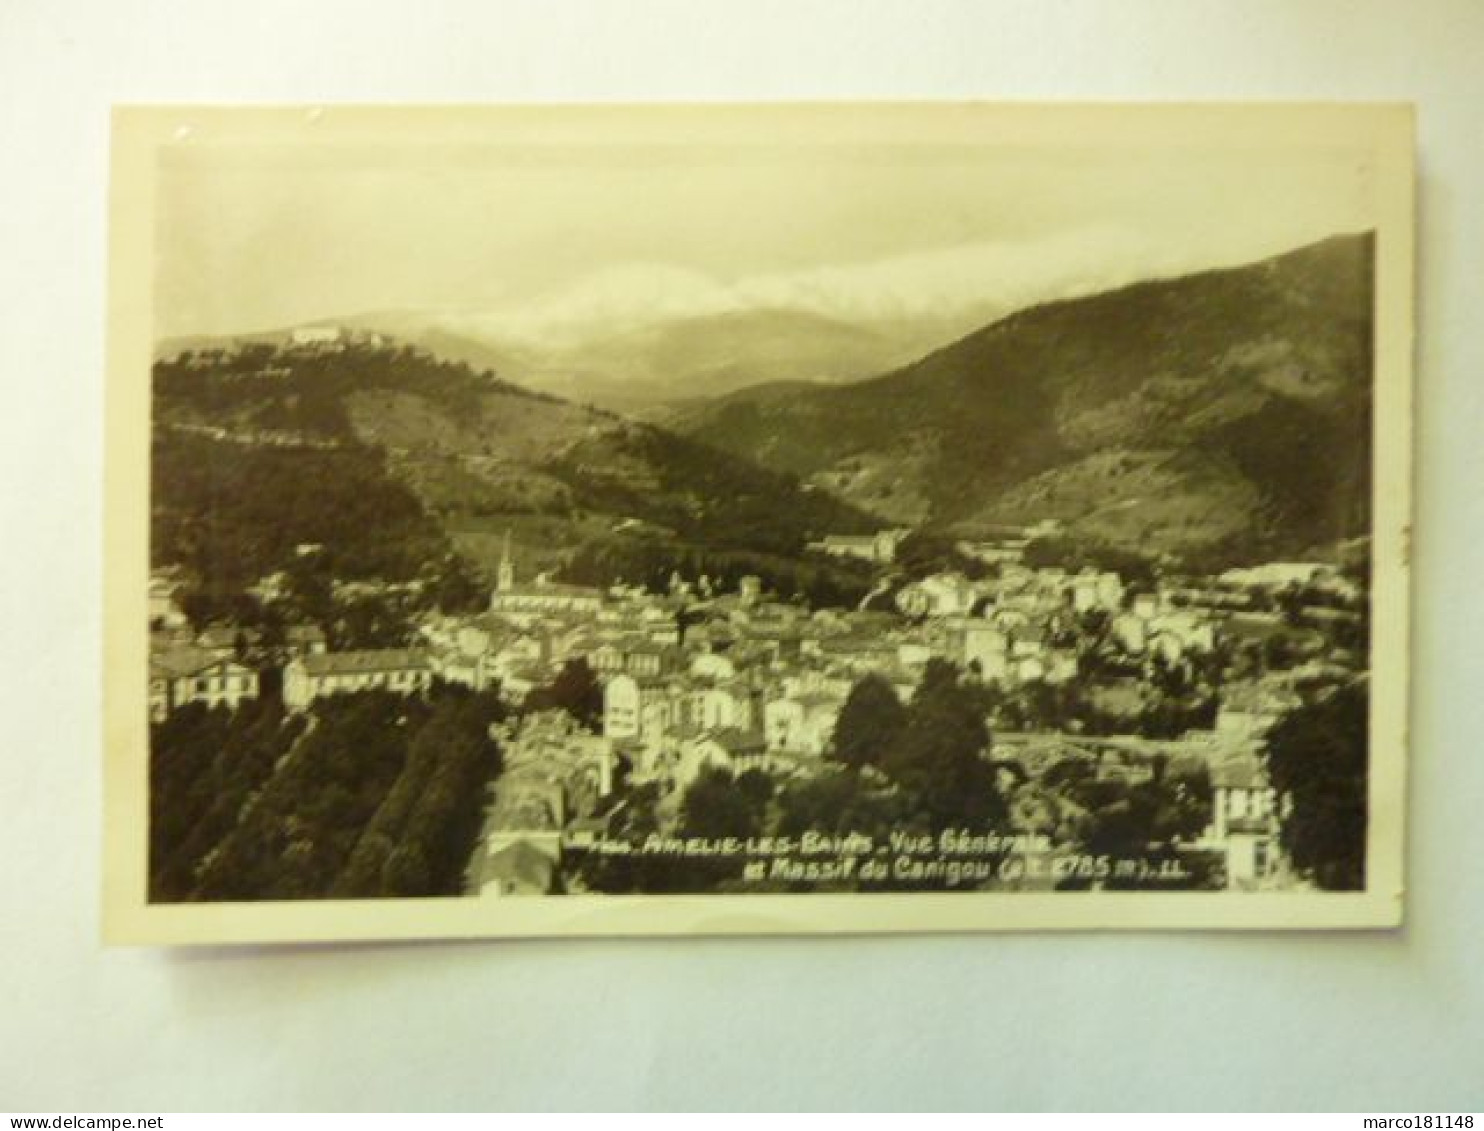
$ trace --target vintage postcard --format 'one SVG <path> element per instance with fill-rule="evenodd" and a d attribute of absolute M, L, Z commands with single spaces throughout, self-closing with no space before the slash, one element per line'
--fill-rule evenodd
<path fill-rule="evenodd" d="M 1412 111 L 1400 106 L 799 105 L 754 106 L 120 108 L 114 119 L 108 404 L 105 936 L 113 942 L 196 943 L 443 937 L 1045 929 L 1385 927 L 1401 922 L 1408 655 L 1413 211 Z"/>

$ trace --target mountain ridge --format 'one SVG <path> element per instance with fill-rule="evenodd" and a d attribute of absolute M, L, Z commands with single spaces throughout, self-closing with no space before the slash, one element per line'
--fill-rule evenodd
<path fill-rule="evenodd" d="M 664 419 L 671 428 L 803 478 L 853 504 L 902 523 L 973 533 L 982 526 L 1054 517 L 1085 533 L 1129 547 L 1237 558 L 1293 552 L 1364 531 L 1368 515 L 1373 236 L 1341 235 L 1245 266 L 1150 281 L 1019 310 L 893 371 L 849 385 L 751 396 L 744 390 L 708 404 L 686 406 Z M 1306 458 L 1323 451 L 1333 474 L 1326 485 Z"/>

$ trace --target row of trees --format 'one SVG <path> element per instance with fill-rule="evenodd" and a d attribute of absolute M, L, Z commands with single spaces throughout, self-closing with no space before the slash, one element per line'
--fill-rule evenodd
<path fill-rule="evenodd" d="M 329 894 L 354 898 L 458 894 L 463 890 L 464 872 L 480 830 L 487 784 L 501 769 L 500 751 L 489 735 L 489 727 L 504 714 L 498 694 L 448 688 L 437 703 L 426 725 L 410 741 L 405 766 L 361 835 Z"/>
<path fill-rule="evenodd" d="M 248 900 L 457 894 L 480 826 L 486 784 L 500 771 L 500 753 L 488 730 L 503 710 L 497 695 L 441 685 L 427 701 L 376 690 L 322 700 L 308 716 L 285 719 L 275 705 L 244 706 L 237 714 L 183 709 L 152 737 L 152 803 L 160 816 L 151 833 L 151 897 L 164 900 Z M 220 790 L 202 770 L 201 750 L 215 743 L 226 771 L 252 781 L 251 786 Z M 186 835 L 181 830 L 196 794 L 211 795 Z"/>
<path fill-rule="evenodd" d="M 149 893 L 151 900 L 167 902 L 188 898 L 195 889 L 197 867 L 238 823 L 240 814 L 272 774 L 276 765 L 303 732 L 303 719 L 285 715 L 279 703 L 263 700 L 246 702 L 236 713 L 190 703 L 150 729 Z"/>

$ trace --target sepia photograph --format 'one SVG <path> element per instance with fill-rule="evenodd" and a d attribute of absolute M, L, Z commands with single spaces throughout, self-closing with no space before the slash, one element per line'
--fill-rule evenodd
<path fill-rule="evenodd" d="M 420 108 L 129 108 L 115 111 L 108 412 L 106 932 L 113 941 L 179 943 L 504 935 L 851 932 L 988 929 L 1385 927 L 1402 921 L 1411 446 L 1412 122 L 1406 109 L 1382 106 L 1009 106 L 949 104 Z"/>

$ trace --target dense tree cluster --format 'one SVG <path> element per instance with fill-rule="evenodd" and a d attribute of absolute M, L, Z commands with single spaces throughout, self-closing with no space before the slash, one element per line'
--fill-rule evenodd
<path fill-rule="evenodd" d="M 1004 819 L 1005 811 L 988 757 L 990 746 L 983 689 L 961 679 L 957 668 L 941 660 L 931 660 L 910 703 L 901 706 L 893 689 L 878 676 L 865 676 L 852 690 L 836 724 L 831 751 L 834 758 L 852 769 L 875 767 L 899 788 L 909 826 L 934 831 L 951 828 L 982 830 L 994 828 Z"/>
<path fill-rule="evenodd" d="M 352 432 L 344 401 L 352 393 L 375 390 L 411 393 L 440 400 L 460 416 L 477 412 L 481 395 L 498 391 L 543 400 L 551 399 L 500 380 L 491 372 L 441 358 L 409 345 L 378 346 L 365 342 L 348 342 L 339 350 L 300 349 L 258 341 L 231 350 L 189 351 L 154 365 L 154 392 L 160 402 L 212 420 L 233 420 L 245 426 L 324 438 L 348 438 Z"/>
<path fill-rule="evenodd" d="M 1032 569 L 1061 568 L 1074 573 L 1086 569 L 1117 572 L 1125 583 L 1135 588 L 1150 588 L 1155 583 L 1155 563 L 1143 554 L 1090 537 L 1069 535 L 1049 535 L 1032 539 L 1025 549 L 1023 563 Z"/>
<path fill-rule="evenodd" d="M 390 475 L 380 453 L 357 445 L 331 449 L 243 445 L 162 430 L 156 433 L 153 450 L 151 556 L 156 565 L 184 565 L 209 594 L 237 594 L 268 573 L 289 568 L 303 547 L 317 547 L 323 570 L 336 578 L 412 579 L 448 553 L 447 538 L 410 491 Z"/>
<path fill-rule="evenodd" d="M 882 750 L 880 769 L 903 789 L 920 824 L 933 832 L 949 828 L 985 830 L 999 826 L 1006 813 L 988 757 L 991 740 L 980 688 L 962 681 L 956 668 L 942 660 L 929 661 L 896 740 Z"/>
<path fill-rule="evenodd" d="M 1355 890 L 1365 887 L 1365 848 L 1367 819 L 1368 743 L 1368 690 L 1360 679 L 1322 690 L 1283 717 L 1268 735 L 1267 765 L 1272 787 L 1292 806 L 1282 822 L 1281 842 L 1295 868 L 1326 889 Z"/>
<path fill-rule="evenodd" d="M 579 506 L 591 511 L 635 516 L 673 531 L 682 542 L 705 547 L 793 557 L 801 555 L 808 540 L 830 533 L 864 532 L 872 528 L 875 520 L 827 493 L 805 490 L 795 476 L 770 470 L 750 460 L 655 427 L 637 425 L 573 447 L 547 466 L 550 472 L 568 483 Z M 609 469 L 643 468 L 642 475 L 621 475 Z"/>
<path fill-rule="evenodd" d="M 803 598 L 813 607 L 854 607 L 873 587 L 872 571 L 866 563 L 815 557 L 792 557 L 750 549 L 718 547 L 658 538 L 625 538 L 591 541 L 579 549 L 560 572 L 564 579 L 577 584 L 606 585 L 620 579 L 627 583 L 644 585 L 653 591 L 664 591 L 673 573 L 692 579 L 708 576 L 721 591 L 733 591 L 744 576 L 757 576 L 766 590 L 788 599 Z"/>
<path fill-rule="evenodd" d="M 1178 765 L 1157 757 L 1147 778 L 1101 774 L 1097 762 L 1069 758 L 1048 768 L 1040 783 L 1073 806 L 1076 847 L 1090 857 L 1122 861 L 1179 861 L 1186 876 L 1178 884 L 1183 887 L 1213 886 L 1219 878 L 1209 862 L 1186 850 L 1186 846 L 1204 831 L 1212 817 L 1213 790 L 1209 770 L 1205 763 L 1182 761 Z M 1107 888 L 1133 888 L 1151 885 L 1152 881 L 1141 878 L 1104 877 L 1099 882 Z M 1071 881 L 1068 886 L 1087 886 L 1087 878 Z"/>
<path fill-rule="evenodd" d="M 883 752 L 895 746 L 907 721 L 907 712 L 890 683 L 880 675 L 869 674 L 855 684 L 842 707 L 833 735 L 832 752 L 834 759 L 853 769 L 880 764 Z"/>
<path fill-rule="evenodd" d="M 897 546 L 893 563 L 899 573 L 906 579 L 919 579 L 936 573 L 956 572 L 974 580 L 987 576 L 991 570 L 985 563 L 962 553 L 957 547 L 957 540 L 947 535 L 919 529 L 909 533 Z"/>

